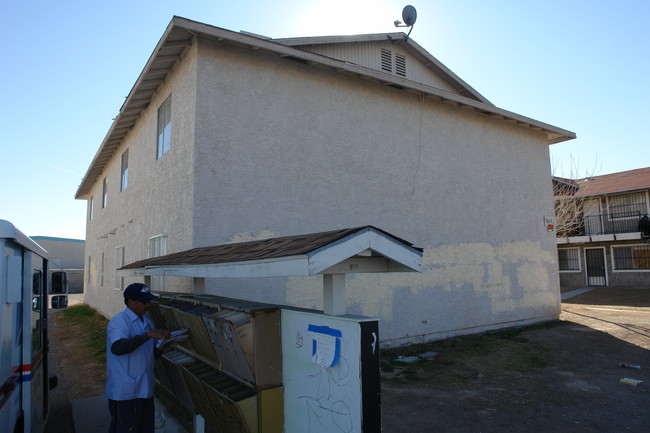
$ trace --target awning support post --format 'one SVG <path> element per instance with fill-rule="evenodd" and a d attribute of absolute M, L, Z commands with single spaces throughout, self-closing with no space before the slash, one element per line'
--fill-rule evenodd
<path fill-rule="evenodd" d="M 346 314 L 346 301 L 345 278 L 345 274 L 323 274 L 323 281 L 324 312 L 326 315 L 341 316 Z"/>
<path fill-rule="evenodd" d="M 205 294 L 205 278 L 199 277 L 194 277 L 192 280 L 192 293 L 195 294 Z"/>

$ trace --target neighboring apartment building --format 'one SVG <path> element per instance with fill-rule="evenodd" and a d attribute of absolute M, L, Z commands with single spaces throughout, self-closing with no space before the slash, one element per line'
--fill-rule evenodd
<path fill-rule="evenodd" d="M 32 236 L 31 238 L 45 249 L 48 253 L 49 258 L 52 265 L 59 267 L 66 271 L 67 276 L 68 290 L 69 293 L 83 293 L 84 259 L 85 241 L 76 239 L 41 236 Z"/>
<path fill-rule="evenodd" d="M 554 178 L 556 198 L 558 256 L 560 273 L 561 287 L 607 286 L 614 287 L 637 287 L 650 288 L 650 221 L 645 222 L 650 212 L 650 167 L 575 180 Z"/>
<path fill-rule="evenodd" d="M 75 196 L 88 202 L 86 265 L 86 301 L 109 316 L 124 308 L 119 289 L 133 280 L 119 277 L 114 270 L 134 261 L 193 248 L 246 240 L 302 234 L 369 225 L 383 229 L 424 249 L 424 271 L 419 274 L 360 274 L 347 280 L 349 313 L 380 317 L 382 340 L 392 345 L 557 318 L 560 304 L 555 234 L 547 231 L 545 220 L 554 216 L 548 145 L 576 138 L 574 133 L 496 107 L 403 33 L 285 39 L 272 39 L 246 33 L 237 33 L 181 18 L 174 17 L 136 82 L 94 158 Z M 322 309 L 322 287 L 319 277 L 207 280 L 204 291 L 225 296 Z M 191 291 L 191 278 L 158 277 L 151 282 L 156 290 Z"/>

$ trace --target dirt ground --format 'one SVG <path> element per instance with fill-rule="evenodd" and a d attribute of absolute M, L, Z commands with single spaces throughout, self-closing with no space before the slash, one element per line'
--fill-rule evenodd
<path fill-rule="evenodd" d="M 382 425 L 384 433 L 467 432 L 477 433 L 542 432 L 564 433 L 573 432 L 650 432 L 650 290 L 610 289 L 602 288 L 562 301 L 561 324 L 527 330 L 512 338 L 516 348 L 538 363 L 526 368 L 503 368 L 498 358 L 510 355 L 477 346 L 476 363 L 463 363 L 464 376 L 457 380 L 393 380 L 396 372 L 382 373 Z M 64 328 L 55 314 L 50 329 L 52 369 L 59 377 L 59 385 L 51 394 L 51 414 L 46 433 L 73 433 L 69 400 L 100 395 L 103 391 L 103 365 L 98 365 L 79 343 L 81 336 L 72 329 Z M 450 355 L 442 351 L 439 359 L 427 362 L 439 363 L 438 377 L 459 377 Z M 622 377 L 645 381 L 635 386 L 619 382 Z M 619 367 L 620 362 L 640 366 L 641 370 Z M 420 366 L 414 363 L 415 375 Z M 422 374 L 425 379 L 433 377 Z"/>
<path fill-rule="evenodd" d="M 530 351 L 544 357 L 544 368 L 528 369 L 524 372 L 513 370 L 495 370 L 494 354 L 486 354 L 485 363 L 476 365 L 476 370 L 467 374 L 470 378 L 459 385 L 417 381 L 410 383 L 396 383 L 382 380 L 382 431 L 392 433 L 459 432 L 555 432 L 650 432 L 650 291 L 625 289 L 595 289 L 590 292 L 568 299 L 562 303 L 561 320 L 567 322 L 560 326 L 538 328 L 519 334 L 518 338 Z M 622 377 L 645 381 L 636 386 L 618 382 Z M 621 362 L 641 366 L 641 370 L 618 367 Z M 441 358 L 433 362 L 444 360 L 446 354 L 441 352 Z"/>

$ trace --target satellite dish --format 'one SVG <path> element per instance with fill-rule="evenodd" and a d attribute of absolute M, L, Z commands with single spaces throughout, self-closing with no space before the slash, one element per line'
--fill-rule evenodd
<path fill-rule="evenodd" d="M 413 26 L 416 21 L 417 17 L 417 13 L 416 8 L 410 5 L 408 5 L 403 8 L 402 15 L 403 21 L 406 25 L 407 26 Z"/>

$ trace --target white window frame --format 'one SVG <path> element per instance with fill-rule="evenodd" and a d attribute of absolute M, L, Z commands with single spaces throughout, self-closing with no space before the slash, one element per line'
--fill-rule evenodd
<path fill-rule="evenodd" d="M 120 187 L 120 191 L 124 191 L 128 186 L 128 163 L 129 151 L 127 148 L 121 157 L 121 166 Z"/>
<path fill-rule="evenodd" d="M 168 239 L 167 235 L 160 234 L 152 237 L 148 239 L 148 258 L 151 258 L 166 255 L 168 247 Z M 164 276 L 151 276 L 151 289 L 157 291 L 164 291 L 165 284 Z"/>
<path fill-rule="evenodd" d="M 612 207 L 617 207 L 616 201 L 623 200 L 627 202 L 626 198 L 631 198 L 641 196 L 643 196 L 641 203 L 645 202 L 645 207 L 647 212 L 648 204 L 648 199 L 647 192 L 643 191 L 641 192 L 631 192 L 622 194 L 618 194 L 610 196 L 605 197 L 606 201 L 607 217 L 610 221 L 623 220 L 637 219 L 641 217 L 644 213 L 640 211 L 640 215 L 622 216 L 614 216 L 618 213 L 612 213 Z M 624 206 L 632 206 L 632 204 L 638 204 L 629 202 L 631 203 Z"/>
<path fill-rule="evenodd" d="M 124 246 L 119 246 L 115 248 L 115 262 L 114 285 L 116 289 L 122 289 L 124 285 L 124 277 L 118 276 L 117 271 L 120 268 L 124 266 L 125 250 Z"/>
<path fill-rule="evenodd" d="M 563 270 L 559 268 L 559 256 L 558 259 L 558 268 L 560 273 L 577 273 L 582 272 L 582 263 L 580 251 L 580 248 L 562 248 L 558 249 L 558 255 L 560 251 L 566 251 L 571 250 L 575 251 L 577 261 L 578 265 L 578 269 L 569 269 Z"/>
<path fill-rule="evenodd" d="M 104 253 L 105 252 L 101 251 L 98 254 L 98 266 L 97 281 L 97 285 L 101 288 L 104 284 Z"/>
<path fill-rule="evenodd" d="M 92 280 L 92 257 L 89 255 L 87 258 L 87 263 L 86 278 L 86 282 L 89 286 L 91 284 Z"/>
<path fill-rule="evenodd" d="M 89 211 L 88 209 L 89 217 L 89 221 L 92 221 L 94 217 L 94 196 L 91 196 L 89 202 Z"/>
<path fill-rule="evenodd" d="M 104 177 L 102 183 L 102 208 L 106 208 L 107 207 L 108 195 L 108 184 L 107 177 Z"/>
<path fill-rule="evenodd" d="M 171 147 L 171 108 L 172 104 L 171 95 L 160 105 L 158 111 L 156 148 L 156 159 L 159 159 L 169 151 Z"/>
<path fill-rule="evenodd" d="M 640 244 L 616 245 L 610 246 L 611 266 L 612 272 L 627 273 L 640 273 L 638 272 L 645 273 L 650 272 L 650 269 L 617 269 L 615 259 L 615 248 L 622 248 L 645 247 L 650 247 L 650 245 L 645 243 Z"/>

